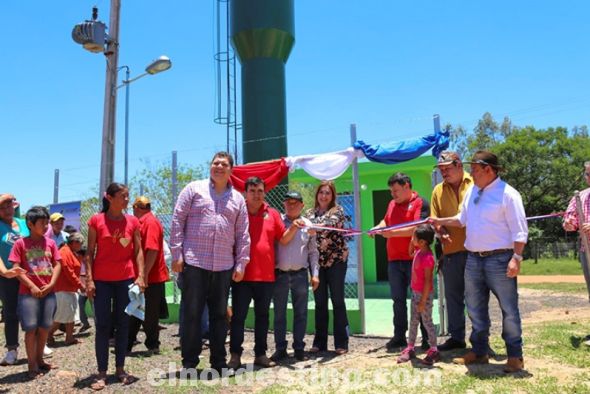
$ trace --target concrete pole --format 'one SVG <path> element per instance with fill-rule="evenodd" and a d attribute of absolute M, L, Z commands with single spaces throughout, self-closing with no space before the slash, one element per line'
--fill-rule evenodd
<path fill-rule="evenodd" d="M 364 335 L 366 332 L 365 305 L 364 269 L 363 258 L 362 235 L 357 238 L 357 286 L 359 307 L 359 311 L 361 322 L 361 331 Z M 356 157 L 352 163 L 352 175 L 353 185 L 355 228 L 360 228 L 362 223 L 361 216 L 360 185 L 358 169 L 358 160 Z M 356 132 L 356 124 L 350 124 L 350 131 L 351 145 L 354 145 L 357 139 Z"/>
<path fill-rule="evenodd" d="M 53 203 L 56 204 L 58 203 L 59 199 L 59 178 L 60 174 L 59 169 L 55 169 L 54 172 L 54 186 Z"/>
<path fill-rule="evenodd" d="M 111 0 L 109 34 L 109 39 L 105 53 L 107 65 L 106 69 L 105 92 L 103 122 L 101 161 L 99 200 L 101 199 L 109 184 L 113 182 L 114 176 L 115 140 L 116 121 L 117 76 L 118 64 L 119 40 L 119 30 L 120 0 Z"/>

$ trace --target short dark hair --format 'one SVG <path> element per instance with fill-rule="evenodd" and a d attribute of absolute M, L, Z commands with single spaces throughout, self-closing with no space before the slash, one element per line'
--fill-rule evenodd
<path fill-rule="evenodd" d="M 227 159 L 230 165 L 230 168 L 233 168 L 234 164 L 234 161 L 232 155 L 229 153 L 224 151 L 220 151 L 216 153 L 215 153 L 211 161 L 212 162 L 217 158 L 223 158 Z"/>
<path fill-rule="evenodd" d="M 418 226 L 417 226 L 414 233 L 416 238 L 416 239 L 426 241 L 428 245 L 431 245 L 433 241 L 435 236 L 435 232 L 433 228 L 430 224 L 423 224 Z"/>
<path fill-rule="evenodd" d="M 400 173 L 398 172 L 391 176 L 388 180 L 388 187 L 390 187 L 394 185 L 394 184 L 398 184 L 401 186 L 408 184 L 410 188 L 412 187 L 412 183 L 410 177 L 404 173 Z"/>
<path fill-rule="evenodd" d="M 251 186 L 257 186 L 261 184 L 262 184 L 265 189 L 265 183 L 261 178 L 254 176 L 253 177 L 249 177 L 245 182 L 245 185 L 244 190 L 247 191 L 250 185 Z"/>
<path fill-rule="evenodd" d="M 50 216 L 49 212 L 46 207 L 40 206 L 33 206 L 33 207 L 29 209 L 26 213 L 26 221 L 32 223 L 30 224 L 35 225 L 37 221 L 41 219 L 45 219 L 49 220 Z"/>
<path fill-rule="evenodd" d="M 64 229 L 65 232 L 69 234 L 71 234 L 77 232 L 77 231 L 75 227 L 71 225 L 66 225 Z"/>

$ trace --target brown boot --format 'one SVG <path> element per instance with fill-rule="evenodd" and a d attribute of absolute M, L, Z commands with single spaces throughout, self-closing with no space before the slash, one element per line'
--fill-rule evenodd
<path fill-rule="evenodd" d="M 505 373 L 513 373 L 521 371 L 524 367 L 524 362 L 523 358 L 515 357 L 509 357 L 503 369 Z"/>
<path fill-rule="evenodd" d="M 254 364 L 261 367 L 266 368 L 270 368 L 276 366 L 277 364 L 266 356 L 267 355 L 263 355 L 256 357 L 254 360 Z"/>
<path fill-rule="evenodd" d="M 235 353 L 231 353 L 230 360 L 228 364 L 228 367 L 234 369 L 234 370 L 238 369 L 241 365 L 241 357 L 240 355 Z"/>
<path fill-rule="evenodd" d="M 462 356 L 463 357 L 453 358 L 453 363 L 462 365 L 479 364 L 488 364 L 489 362 L 489 356 L 486 354 L 482 356 L 475 355 L 477 354 L 472 351 L 469 351 L 469 352 Z"/>

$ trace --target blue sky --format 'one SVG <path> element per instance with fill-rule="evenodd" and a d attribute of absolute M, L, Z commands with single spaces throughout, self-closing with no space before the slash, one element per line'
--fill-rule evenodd
<path fill-rule="evenodd" d="M 329 152 L 349 147 L 349 124 L 357 123 L 358 138 L 373 143 L 403 140 L 432 131 L 432 115 L 439 112 L 442 123 L 460 124 L 470 130 L 487 110 L 498 120 L 510 115 L 515 125 L 532 125 L 538 128 L 589 124 L 590 50 L 587 27 L 588 1 L 484 1 L 297 0 L 295 6 L 296 42 L 286 67 L 288 140 L 289 155 Z M 104 94 L 105 64 L 103 55 L 86 52 L 70 38 L 73 25 L 90 17 L 92 5 L 99 5 L 99 18 L 108 24 L 110 0 L 45 1 L 0 1 L 3 43 L 0 106 L 4 171 L 0 191 L 14 193 L 26 209 L 34 204 L 47 204 L 52 201 L 54 168 L 61 171 L 60 202 L 85 198 L 98 182 Z M 119 65 L 128 65 L 135 76 L 153 59 L 165 53 L 173 61 L 172 70 L 145 78 L 131 85 L 130 108 L 130 174 L 145 167 L 168 160 L 175 149 L 180 163 L 201 164 L 209 160 L 212 153 L 225 147 L 225 128 L 214 124 L 214 0 L 173 0 L 164 2 L 122 0 Z M 123 179 L 123 130 L 124 94 L 120 91 L 118 103 L 116 180 Z"/>

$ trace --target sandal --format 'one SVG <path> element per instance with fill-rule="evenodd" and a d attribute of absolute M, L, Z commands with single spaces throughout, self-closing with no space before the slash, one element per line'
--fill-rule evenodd
<path fill-rule="evenodd" d="M 106 377 L 96 377 L 90 387 L 91 389 L 95 391 L 99 391 L 105 388 L 106 386 Z"/>
<path fill-rule="evenodd" d="M 314 346 L 315 347 L 313 347 L 309 349 L 309 353 L 316 353 L 320 352 L 320 349 L 319 348 Z"/>
<path fill-rule="evenodd" d="M 127 373 L 123 372 L 124 373 L 117 374 L 116 377 L 118 381 L 124 385 L 128 385 L 134 382 L 135 381 L 135 377 Z"/>
<path fill-rule="evenodd" d="M 42 362 L 44 363 L 39 364 L 39 370 L 41 370 L 43 372 L 48 372 L 53 369 L 56 369 L 57 367 L 58 366 L 54 365 L 48 363 Z"/>
<path fill-rule="evenodd" d="M 30 371 L 32 370 L 28 371 L 27 375 L 30 380 L 33 380 L 38 378 L 42 376 L 44 374 L 40 371 L 38 370 Z"/>
<path fill-rule="evenodd" d="M 336 355 L 343 355 L 347 353 L 348 353 L 348 349 L 341 348 L 337 348 L 335 351 Z"/>
<path fill-rule="evenodd" d="M 82 343 L 82 341 L 76 338 L 72 339 L 74 340 L 64 342 L 65 346 L 69 346 Z"/>

